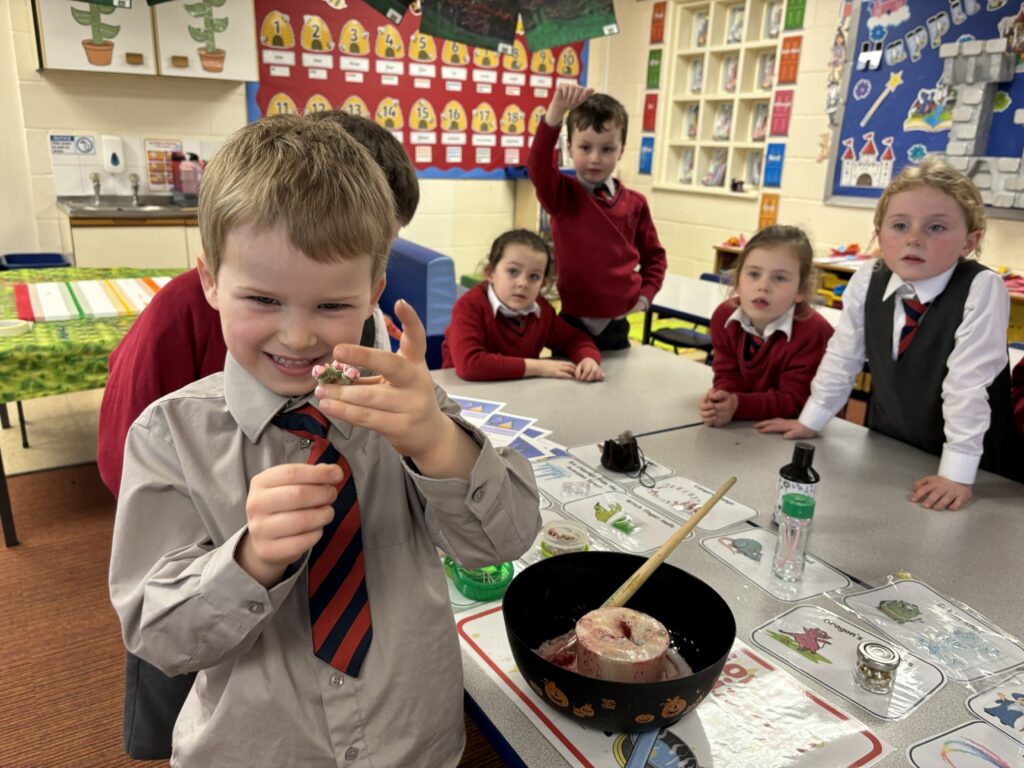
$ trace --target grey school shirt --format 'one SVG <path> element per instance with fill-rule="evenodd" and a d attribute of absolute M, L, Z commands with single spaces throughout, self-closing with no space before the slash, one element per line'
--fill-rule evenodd
<path fill-rule="evenodd" d="M 540 527 L 537 487 L 529 463 L 513 451 L 493 448 L 480 432 L 454 415 L 459 408 L 438 388 L 438 404 L 483 447 L 469 479 L 431 479 L 418 474 L 379 434 L 333 419 L 328 437 L 351 465 L 359 501 L 373 638 L 358 679 L 344 675 L 313 655 L 308 603 L 306 557 L 287 570 L 282 581 L 268 590 L 243 571 L 233 556 L 246 527 L 245 505 L 251 478 L 278 463 L 307 463 L 309 449 L 298 437 L 271 425 L 273 416 L 291 402 L 270 392 L 228 355 L 224 370 L 154 402 L 133 424 L 127 439 L 110 566 L 110 596 L 120 618 L 127 649 L 170 675 L 199 672 L 174 728 L 172 766 L 299 766 L 303 768 L 456 766 L 464 746 L 461 657 L 447 587 L 435 545 L 469 568 L 517 558 L 531 545 Z"/>

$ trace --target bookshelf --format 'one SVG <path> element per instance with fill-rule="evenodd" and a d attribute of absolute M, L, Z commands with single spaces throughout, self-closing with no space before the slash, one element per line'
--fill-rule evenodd
<path fill-rule="evenodd" d="M 662 111 L 659 135 L 668 138 L 656 162 L 655 188 L 755 200 L 761 187 L 769 115 L 783 21 L 784 3 L 780 0 L 702 0 L 673 0 L 668 14 L 668 108 Z M 742 182 L 742 188 L 734 187 L 734 181 Z"/>

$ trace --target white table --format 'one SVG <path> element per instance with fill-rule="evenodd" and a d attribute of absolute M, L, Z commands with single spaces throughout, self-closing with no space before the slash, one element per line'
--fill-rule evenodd
<path fill-rule="evenodd" d="M 654 313 L 662 317 L 672 317 L 706 326 L 710 324 L 711 318 L 716 308 L 733 293 L 730 285 L 671 274 L 667 274 L 661 287 L 645 316 L 643 340 L 645 344 L 649 341 L 651 321 Z M 821 306 L 814 307 L 834 328 L 838 324 L 842 310 Z"/>
<path fill-rule="evenodd" d="M 607 375 L 604 382 L 590 383 L 548 378 L 535 378 L 494 382 L 471 382 L 460 379 L 452 368 L 432 371 L 435 382 L 451 394 L 507 403 L 504 411 L 517 415 L 536 418 L 538 426 L 552 430 L 551 439 L 566 446 L 615 437 L 627 429 L 637 434 L 700 423 L 698 402 L 712 384 L 712 371 L 710 367 L 644 344 L 620 351 L 603 353 L 602 367 Z"/>
<path fill-rule="evenodd" d="M 912 481 L 935 470 L 938 458 L 848 422 L 833 420 L 816 441 L 815 465 L 823 477 L 810 549 L 814 554 L 869 586 L 882 585 L 888 575 L 903 570 L 970 606 L 1013 635 L 1024 636 L 1024 601 L 1020 601 L 1020 542 L 1024 540 L 1024 486 L 983 472 L 975 487 L 976 498 L 965 510 L 956 513 L 928 511 L 907 501 Z M 714 488 L 732 473 L 739 478 L 729 496 L 760 511 L 756 523 L 767 525 L 775 495 L 777 469 L 790 461 L 794 444 L 776 435 L 760 435 L 746 422 L 719 429 L 700 426 L 659 432 L 640 437 L 640 446 L 649 457 L 676 470 L 680 474 Z M 882 722 L 785 665 L 779 665 L 804 685 L 857 718 L 896 748 L 880 765 L 886 768 L 906 765 L 904 751 L 908 746 L 969 720 L 964 704 L 969 690 L 951 682 L 916 712 L 900 722 Z M 751 631 L 796 604 L 779 602 L 709 554 L 698 543 L 708 532 L 682 544 L 668 560 L 711 584 L 729 602 L 737 621 L 737 636 L 749 644 Z M 464 655 L 465 688 L 519 757 L 528 766 L 562 767 L 567 763 L 472 659 Z M 585 440 L 598 440 L 611 431 L 603 428 L 619 409 L 613 400 L 602 408 L 597 399 L 573 402 L 575 432 Z M 842 613 L 829 598 L 818 596 L 808 602 Z M 747 522 L 728 530 L 750 530 Z"/>
<path fill-rule="evenodd" d="M 908 500 L 915 480 L 937 471 L 939 458 L 898 441 L 841 419 L 833 419 L 812 443 L 815 447 L 814 468 L 821 474 L 810 551 L 871 585 L 883 584 L 887 576 L 903 570 L 974 607 L 1013 634 L 1024 637 L 1024 602 L 1020 597 L 1020 579 L 1009 575 L 1024 540 L 1024 485 L 987 472 L 979 473 L 970 505 L 957 512 L 928 510 Z M 639 444 L 650 458 L 678 469 L 679 473 L 712 487 L 731 473 L 739 478 L 729 496 L 758 510 L 757 524 L 770 526 L 779 468 L 791 461 L 794 442 L 756 432 L 749 422 L 738 422 L 723 428 L 696 427 L 643 437 Z"/>

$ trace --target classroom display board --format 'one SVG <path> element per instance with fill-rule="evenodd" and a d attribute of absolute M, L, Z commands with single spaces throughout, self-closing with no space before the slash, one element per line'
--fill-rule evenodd
<path fill-rule="evenodd" d="M 386 16 L 364 0 L 326 3 L 322 0 L 255 0 L 259 55 L 259 86 L 255 94 L 255 116 L 340 109 L 369 117 L 393 132 L 405 148 L 421 177 L 500 176 L 506 166 L 524 165 L 531 140 L 558 81 L 582 82 L 585 66 L 583 42 L 529 52 L 521 26 L 509 51 L 503 53 L 422 34 L 417 3 L 396 20 L 397 14 Z"/>
<path fill-rule="evenodd" d="M 1014 112 L 1024 106 L 1024 16 L 1024 4 L 1018 0 L 951 0 L 940 3 L 917 0 L 866 0 L 858 5 L 854 25 L 852 60 L 845 94 L 842 121 L 833 150 L 832 196 L 875 198 L 905 165 L 919 161 L 929 153 L 945 153 L 950 136 L 956 92 L 943 76 L 944 60 L 940 55 L 942 45 L 962 41 L 989 41 L 1004 37 L 1015 62 L 1013 80 L 997 86 L 991 96 L 991 127 L 985 156 L 1020 158 L 1024 144 L 1024 131 L 1014 123 Z"/>

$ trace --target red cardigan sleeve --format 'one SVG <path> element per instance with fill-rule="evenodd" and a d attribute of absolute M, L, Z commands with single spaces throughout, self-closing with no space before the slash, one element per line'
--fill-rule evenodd
<path fill-rule="evenodd" d="M 573 182 L 562 174 L 555 162 L 554 152 L 560 129 L 551 127 L 542 118 L 528 155 L 527 164 L 528 173 L 540 203 L 552 215 L 557 214 L 564 204 L 568 186 Z"/>
<path fill-rule="evenodd" d="M 508 380 L 522 378 L 525 374 L 526 367 L 525 358 L 513 357 L 489 351 L 488 346 L 488 329 L 493 321 L 493 314 L 485 294 L 475 288 L 462 296 L 453 306 L 451 322 L 446 332 L 446 338 L 457 375 L 461 378 L 470 381 Z"/>
<path fill-rule="evenodd" d="M 174 306 L 173 297 L 181 297 L 183 293 L 172 290 L 165 294 L 165 286 L 139 316 L 109 358 L 109 373 L 99 412 L 97 452 L 97 464 L 102 480 L 114 496 L 118 496 L 122 470 L 124 445 L 130 428 L 138 416 L 154 401 L 196 380 L 202 358 L 196 347 L 197 331 L 194 327 L 193 314 L 185 307 Z M 220 333 L 220 326 L 202 331 Z"/>
<path fill-rule="evenodd" d="M 828 341 L 833 332 L 831 325 L 819 313 L 813 312 L 808 318 L 794 322 L 792 338 L 788 341 L 789 351 L 781 363 L 786 367 L 779 373 L 777 389 L 760 392 L 737 393 L 738 406 L 734 416 L 734 420 L 759 420 L 771 418 L 794 418 L 798 416 L 810 393 L 810 385 L 823 355 Z"/>
<path fill-rule="evenodd" d="M 713 313 L 710 331 L 712 340 L 713 352 L 712 368 L 714 373 L 713 382 L 714 388 L 736 393 L 743 388 L 739 362 L 738 338 L 734 328 L 726 328 L 726 321 L 738 305 L 737 299 L 726 299 Z"/>
<path fill-rule="evenodd" d="M 541 306 L 542 314 L 541 320 L 547 327 L 545 346 L 557 355 L 567 357 L 577 364 L 589 357 L 600 363 L 602 358 L 598 349 L 589 335 L 567 323 L 555 314 L 553 307 L 541 297 L 537 299 Z"/>
<path fill-rule="evenodd" d="M 643 202 L 636 235 L 636 243 L 639 253 L 639 260 L 641 280 L 640 295 L 645 297 L 649 304 L 653 303 L 653 299 L 662 286 L 667 266 L 667 259 L 665 250 L 661 244 L 646 201 Z"/>

